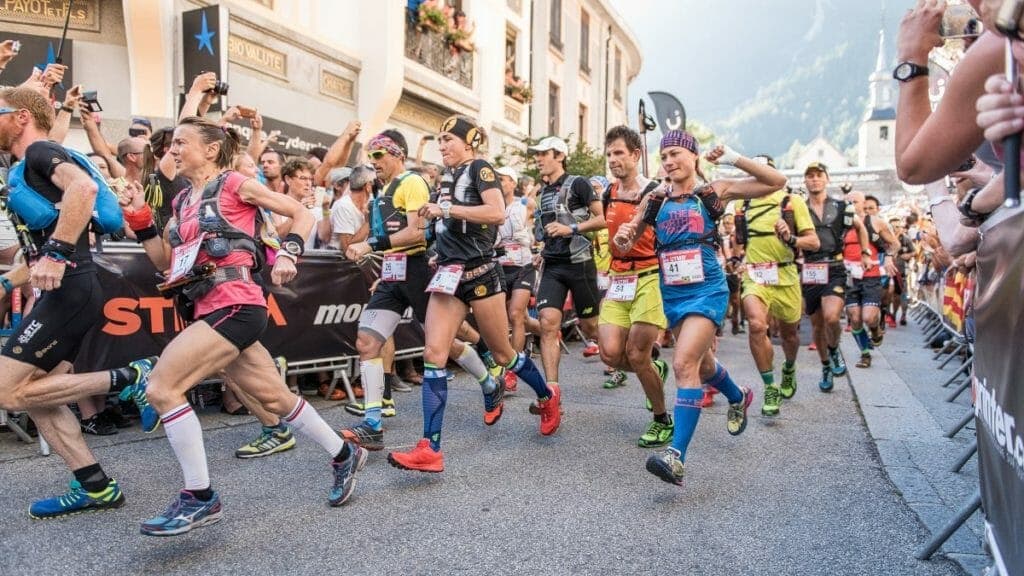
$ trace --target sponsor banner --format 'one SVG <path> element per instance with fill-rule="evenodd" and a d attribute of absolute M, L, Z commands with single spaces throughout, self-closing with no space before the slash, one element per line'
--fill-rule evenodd
<path fill-rule="evenodd" d="M 268 327 L 261 340 L 274 356 L 283 356 L 290 362 L 357 355 L 355 344 L 359 317 L 369 298 L 368 290 L 377 272 L 369 267 L 363 268 L 335 253 L 324 252 L 305 255 L 298 264 L 298 278 L 287 286 L 273 287 L 269 280 L 269 267 L 263 271 L 264 286 L 268 286 Z M 104 299 L 102 320 L 84 339 L 75 366 L 78 372 L 98 370 L 124 365 L 131 360 L 160 353 L 163 348 L 184 326 L 171 301 L 160 296 L 155 287 L 158 280 L 153 266 L 145 255 L 138 252 L 118 252 L 109 248 L 102 254 L 94 254 Z M 421 348 L 423 344 L 422 326 L 408 319 L 412 317 L 407 311 L 407 318 L 400 324 L 395 336 L 398 350 Z"/>
<path fill-rule="evenodd" d="M 1013 353 L 1023 340 L 1024 295 L 1020 278 L 1024 277 L 1024 262 L 1019 247 L 1024 239 L 1024 209 L 1004 210 L 993 216 L 982 228 L 982 240 L 978 248 L 977 281 L 974 291 L 974 315 L 977 328 L 974 362 L 975 409 L 979 455 L 979 477 L 992 551 L 1003 574 L 1023 574 L 1024 566 L 1024 450 L 1024 389 L 1019 380 L 1024 371 L 1024 355 Z"/>

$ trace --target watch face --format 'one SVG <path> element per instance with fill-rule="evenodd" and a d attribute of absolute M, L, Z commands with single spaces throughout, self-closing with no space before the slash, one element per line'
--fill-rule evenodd
<path fill-rule="evenodd" d="M 282 243 L 282 248 L 287 252 L 291 254 L 297 255 L 301 252 L 301 247 L 298 242 L 292 241 Z"/>
<path fill-rule="evenodd" d="M 904 80 L 908 78 L 911 72 L 911 68 L 909 63 L 902 63 L 895 68 L 894 75 L 898 80 Z"/>

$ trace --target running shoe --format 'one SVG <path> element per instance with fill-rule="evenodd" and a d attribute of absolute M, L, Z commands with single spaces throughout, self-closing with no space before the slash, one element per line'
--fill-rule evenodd
<path fill-rule="evenodd" d="M 797 389 L 796 374 L 796 369 L 794 365 L 789 371 L 784 366 L 782 370 L 782 377 L 780 387 L 781 394 L 784 399 L 791 399 L 795 394 Z"/>
<path fill-rule="evenodd" d="M 822 371 L 822 379 L 818 382 L 819 388 L 823 392 L 831 392 L 834 386 L 834 374 L 832 368 L 829 366 L 823 366 Z"/>
<path fill-rule="evenodd" d="M 128 366 L 136 371 L 136 378 L 119 393 L 119 399 L 123 401 L 132 400 L 138 409 L 143 430 L 147 433 L 151 433 L 159 427 L 161 422 L 159 414 L 149 403 L 146 394 L 146 388 L 148 384 L 148 378 L 158 359 L 157 355 L 131 362 Z"/>
<path fill-rule="evenodd" d="M 163 513 L 142 523 L 140 531 L 143 535 L 156 536 L 168 536 L 181 534 L 202 526 L 218 522 L 223 514 L 219 496 L 215 491 L 210 501 L 202 501 L 198 499 L 188 490 L 182 490 Z"/>
<path fill-rule="evenodd" d="M 345 411 L 355 416 L 364 417 L 366 412 L 365 403 L 359 402 L 349 402 L 344 405 Z M 383 398 L 382 403 L 381 412 L 383 417 L 392 417 L 396 416 L 397 412 L 395 403 L 393 399 Z"/>
<path fill-rule="evenodd" d="M 368 456 L 368 451 L 364 448 L 349 443 L 350 456 L 342 462 L 332 462 L 334 481 L 329 497 L 329 505 L 335 508 L 346 503 L 350 497 L 355 485 L 355 473 L 362 469 Z"/>
<path fill-rule="evenodd" d="M 815 342 L 811 342 L 808 347 L 808 350 L 811 351 L 815 351 L 818 349 L 816 344 Z"/>
<path fill-rule="evenodd" d="M 763 416 L 777 416 L 780 411 L 780 407 L 782 396 L 779 385 L 767 385 L 764 390 L 764 399 L 761 411 Z"/>
<path fill-rule="evenodd" d="M 355 426 L 339 431 L 340 436 L 347 441 L 352 442 L 370 451 L 378 451 L 384 449 L 383 430 L 375 430 L 365 422 Z"/>
<path fill-rule="evenodd" d="M 404 393 L 412 392 L 413 390 L 412 386 L 393 374 L 386 374 L 385 378 L 389 381 L 389 385 L 392 391 Z"/>
<path fill-rule="evenodd" d="M 674 448 L 667 447 L 663 450 L 649 456 L 646 462 L 646 467 L 647 471 L 655 475 L 664 481 L 672 484 L 679 485 L 683 485 L 684 466 L 680 458 L 680 452 Z"/>
<path fill-rule="evenodd" d="M 504 376 L 505 388 L 505 394 L 508 395 L 515 394 L 517 390 L 518 382 L 518 377 L 512 370 L 506 371 Z"/>
<path fill-rule="evenodd" d="M 881 347 L 884 339 L 885 334 L 884 329 L 880 328 L 874 331 L 869 331 L 870 335 L 870 340 L 872 347 L 876 349 Z"/>
<path fill-rule="evenodd" d="M 613 389 L 625 386 L 627 383 L 627 374 L 624 372 L 616 369 L 603 384 L 603 389 Z"/>
<path fill-rule="evenodd" d="M 386 399 L 382 399 L 382 406 L 381 413 L 383 417 L 394 417 L 397 415 L 397 411 L 395 403 L 393 399 Z"/>
<path fill-rule="evenodd" d="M 829 352 L 829 356 L 832 372 L 834 376 L 842 376 L 847 373 L 848 369 L 843 356 L 840 350 L 837 347 L 834 351 L 830 350 Z"/>
<path fill-rule="evenodd" d="M 887 316 L 886 320 L 887 326 L 891 328 L 895 328 L 898 326 L 897 325 L 895 317 L 891 316 Z"/>
<path fill-rule="evenodd" d="M 673 436 L 674 426 L 671 422 L 667 424 L 662 423 L 656 420 L 652 420 L 644 434 L 638 439 L 638 446 L 642 448 L 652 448 L 664 446 L 671 442 Z"/>
<path fill-rule="evenodd" d="M 540 431 L 542 435 L 548 436 L 554 434 L 559 427 L 561 419 L 561 397 L 559 384 L 551 383 L 549 386 L 552 392 L 551 397 L 546 400 L 539 402 L 540 418 Z"/>
<path fill-rule="evenodd" d="M 593 340 L 588 340 L 585 347 L 583 351 L 583 357 L 588 358 L 599 355 L 600 353 L 599 347 L 597 342 Z"/>
<path fill-rule="evenodd" d="M 106 436 L 113 435 L 118 433 L 117 427 L 111 422 L 103 418 L 101 414 L 96 414 L 90 418 L 81 420 L 80 425 L 82 432 L 86 434 L 101 436 Z"/>
<path fill-rule="evenodd" d="M 716 391 L 713 387 L 707 386 L 703 386 L 703 394 L 700 405 L 702 409 L 710 407 L 714 405 L 714 395 Z"/>
<path fill-rule="evenodd" d="M 77 480 L 72 480 L 69 486 L 69 491 L 63 495 L 37 501 L 32 504 L 29 511 L 30 518 L 39 519 L 49 519 L 91 511 L 119 508 L 124 504 L 125 499 L 115 479 L 110 479 L 106 487 L 98 492 L 87 492 Z"/>
<path fill-rule="evenodd" d="M 872 358 L 869 353 L 865 353 L 861 355 L 861 356 L 859 361 L 855 364 L 856 367 L 865 369 L 871 367 L 872 362 Z"/>
<path fill-rule="evenodd" d="M 236 450 L 235 457 L 242 459 L 248 459 L 266 456 L 294 448 L 297 443 L 290 427 L 285 425 L 279 428 L 263 426 L 260 434 L 256 439 Z"/>
<path fill-rule="evenodd" d="M 443 452 L 433 450 L 428 439 L 422 438 L 413 449 L 407 452 L 392 452 L 388 454 L 388 461 L 394 467 L 407 470 L 435 473 L 444 472 Z"/>
<path fill-rule="evenodd" d="M 504 376 L 500 379 L 495 380 L 495 391 L 489 394 L 484 393 L 484 423 L 489 426 L 493 425 L 501 418 L 503 411 L 505 390 L 504 383 Z"/>
<path fill-rule="evenodd" d="M 743 399 L 737 403 L 730 403 L 727 412 L 727 430 L 730 435 L 736 436 L 740 434 L 745 430 L 747 423 L 747 411 L 753 400 L 753 392 L 749 387 L 741 386 L 740 389 L 743 394 Z"/>

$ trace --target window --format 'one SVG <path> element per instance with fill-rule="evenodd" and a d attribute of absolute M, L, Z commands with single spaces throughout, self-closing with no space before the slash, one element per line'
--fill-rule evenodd
<path fill-rule="evenodd" d="M 561 0 L 551 0 L 550 27 L 550 42 L 552 46 L 561 51 L 563 47 L 562 40 L 562 4 Z"/>
<path fill-rule="evenodd" d="M 517 33 L 515 29 L 509 26 L 506 31 L 505 50 L 506 68 L 512 70 L 515 74 L 517 70 Z"/>
<path fill-rule="evenodd" d="M 584 73 L 589 75 L 590 71 L 590 60 L 589 56 L 590 38 L 590 21 L 589 14 L 585 11 L 581 11 L 580 69 Z"/>
<path fill-rule="evenodd" d="M 587 142 L 587 126 L 588 110 L 586 105 L 580 103 L 578 113 L 578 119 L 577 134 L 580 142 Z"/>
<path fill-rule="evenodd" d="M 622 80 L 621 72 L 622 64 L 622 56 L 621 51 L 617 46 L 615 51 L 614 72 L 614 97 L 616 101 L 622 101 L 622 95 L 621 84 Z"/>
<path fill-rule="evenodd" d="M 879 128 L 879 139 L 886 142 L 889 138 L 889 126 L 883 126 Z"/>
<path fill-rule="evenodd" d="M 560 90 L 558 85 L 551 83 L 549 85 L 549 96 L 548 100 L 549 114 L 548 135 L 557 135 L 560 130 L 560 101 L 559 94 Z"/>

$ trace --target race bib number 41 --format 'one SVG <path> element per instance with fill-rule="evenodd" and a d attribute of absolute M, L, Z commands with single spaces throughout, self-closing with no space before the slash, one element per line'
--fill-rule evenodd
<path fill-rule="evenodd" d="M 426 289 L 429 292 L 436 292 L 450 295 L 454 295 L 459 285 L 464 270 L 462 265 L 449 265 L 439 267 L 437 271 Z"/>
<path fill-rule="evenodd" d="M 703 262 L 700 248 L 667 252 L 661 254 L 661 266 L 664 279 L 666 285 L 683 285 L 704 282 Z"/>

